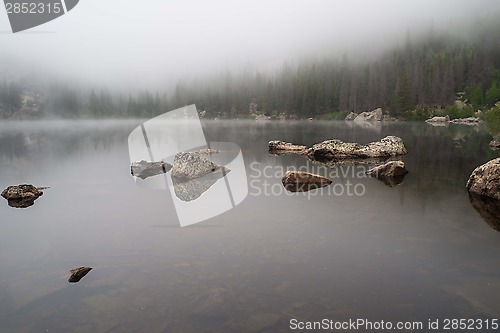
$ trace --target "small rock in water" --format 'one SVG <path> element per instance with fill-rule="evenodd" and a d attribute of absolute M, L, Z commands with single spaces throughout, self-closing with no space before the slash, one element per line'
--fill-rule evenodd
<path fill-rule="evenodd" d="M 268 145 L 269 153 L 272 154 L 278 154 L 276 155 L 285 154 L 302 154 L 306 153 L 306 149 L 307 147 L 303 145 L 296 145 L 291 143 L 280 141 L 270 141 Z"/>
<path fill-rule="evenodd" d="M 322 187 L 329 185 L 333 182 L 329 179 L 322 176 L 310 173 L 301 171 L 287 171 L 282 178 L 282 184 L 288 191 L 293 192 L 305 192 Z"/>
<path fill-rule="evenodd" d="M 43 192 L 42 190 L 48 187 L 41 187 L 39 188 L 32 185 L 23 184 L 21 185 L 15 185 L 7 187 L 1 194 L 4 198 L 8 200 L 9 206 L 17 208 L 26 208 L 33 205 L 35 200 L 42 196 Z"/>
<path fill-rule="evenodd" d="M 138 162 L 132 162 L 131 167 L 131 174 L 142 179 L 145 179 L 149 177 L 165 173 L 169 171 L 172 167 L 169 163 L 162 161 L 156 162 L 152 162 L 142 160 Z"/>
<path fill-rule="evenodd" d="M 73 269 L 71 269 L 70 272 L 71 274 L 68 280 L 71 283 L 75 283 L 80 281 L 92 268 L 91 267 L 87 267 L 83 266 Z"/>
<path fill-rule="evenodd" d="M 391 161 L 377 167 L 371 169 L 366 172 L 367 174 L 380 180 L 384 182 L 388 186 L 392 187 L 401 183 L 408 172 L 405 167 L 404 161 Z"/>

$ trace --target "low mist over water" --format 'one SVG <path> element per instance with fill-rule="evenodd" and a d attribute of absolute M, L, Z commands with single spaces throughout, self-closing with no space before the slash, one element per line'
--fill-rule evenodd
<path fill-rule="evenodd" d="M 273 332 L 290 332 L 290 319 L 312 321 L 326 318 L 337 321 L 359 318 L 375 321 L 420 321 L 426 324 L 429 318 L 470 318 L 488 320 L 498 317 L 499 304 L 494 292 L 499 284 L 498 266 L 499 234 L 487 224 L 469 202 L 464 184 L 473 168 L 498 154 L 486 148 L 490 138 L 484 128 L 459 125 L 435 127 L 422 123 L 388 123 L 372 130 L 342 122 L 296 122 L 206 121 L 202 124 L 208 141 L 229 141 L 241 147 L 247 172 L 249 192 L 244 202 L 228 212 L 190 227 L 180 228 L 170 192 L 144 188 L 131 176 L 127 144 L 128 134 L 143 121 L 89 121 L 8 122 L 0 126 L 0 176 L 2 188 L 14 183 L 31 182 L 38 186 L 50 186 L 31 208 L 23 209 L 10 208 L 4 201 L 0 208 L 2 218 L 0 292 L 3 300 L 0 312 L 2 332 L 76 331 L 89 332 L 120 332 L 124 330 L 156 332 L 249 332 L 266 317 Z M 278 138 L 308 145 L 333 137 L 346 141 L 367 143 L 389 134 L 401 136 L 410 153 L 403 158 L 409 173 L 400 185 L 392 187 L 363 174 L 369 165 L 353 163 L 330 167 L 314 164 L 303 156 L 270 156 L 267 151 L 267 141 Z M 303 168 L 329 176 L 336 186 L 303 193 L 287 193 L 281 184 L 282 171 Z M 69 268 L 89 265 L 94 269 L 77 284 L 67 285 Z M 347 193 L 347 183 L 357 186 L 357 192 Z M 219 300 L 215 309 L 209 305 L 215 299 Z"/>

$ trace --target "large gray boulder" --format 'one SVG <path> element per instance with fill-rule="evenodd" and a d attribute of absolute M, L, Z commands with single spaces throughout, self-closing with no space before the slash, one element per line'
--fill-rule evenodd
<path fill-rule="evenodd" d="M 478 167 L 473 171 L 468 180 L 466 186 L 468 192 L 498 200 L 500 200 L 500 158 L 496 158 Z"/>
<path fill-rule="evenodd" d="M 219 166 L 205 158 L 201 154 L 197 152 L 180 152 L 175 155 L 172 170 L 172 176 L 180 180 L 188 180 L 198 178 L 212 173 L 216 171 L 221 169 L 227 172 L 230 171 L 223 167 Z"/>
<path fill-rule="evenodd" d="M 36 199 L 43 195 L 43 191 L 47 187 L 41 187 L 39 188 L 32 185 L 26 184 L 20 185 L 15 185 L 7 187 L 1 194 L 1 196 L 8 200 L 9 206 L 17 208 L 26 208 L 33 205 Z"/>
<path fill-rule="evenodd" d="M 287 171 L 282 178 L 282 184 L 288 191 L 293 192 L 305 192 L 322 187 L 332 184 L 331 180 L 325 177 L 318 175 L 306 172 L 298 171 Z"/>
<path fill-rule="evenodd" d="M 394 136 L 388 136 L 380 140 L 364 145 L 356 143 L 347 143 L 340 140 L 329 140 L 313 145 L 308 151 L 308 155 L 312 158 L 318 160 L 349 159 L 364 158 L 387 158 L 393 156 L 403 155 L 407 153 L 407 151 L 401 138 Z"/>
<path fill-rule="evenodd" d="M 382 121 L 383 119 L 383 113 L 381 108 L 377 108 L 376 110 L 363 112 L 362 113 L 355 117 L 354 121 L 356 122 L 373 121 Z"/>

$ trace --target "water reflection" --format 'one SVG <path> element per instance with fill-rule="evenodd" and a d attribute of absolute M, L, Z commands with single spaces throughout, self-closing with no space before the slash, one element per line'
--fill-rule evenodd
<path fill-rule="evenodd" d="M 469 193 L 469 199 L 473 207 L 490 227 L 497 231 L 500 231 L 500 201 L 495 199 L 479 195 L 473 193 Z"/>
<path fill-rule="evenodd" d="M 0 187 L 27 180 L 33 183 L 51 186 L 50 193 L 30 209 L 16 210 L 1 204 L 0 262 L 0 331 L 8 333 L 57 331 L 61 332 L 245 332 L 260 319 L 267 318 L 272 332 L 291 332 L 288 323 L 292 317 L 306 320 L 366 318 L 372 320 L 420 320 L 426 323 L 429 318 L 498 318 L 498 299 L 495 292 L 499 285 L 500 247 L 499 234 L 486 225 L 468 201 L 464 185 L 473 168 L 499 155 L 487 147 L 491 137 L 480 129 L 456 125 L 440 128 L 417 123 L 384 123 L 380 133 L 355 127 L 350 129 L 342 122 L 291 122 L 205 121 L 203 125 L 208 142 L 233 142 L 242 148 L 249 185 L 249 196 L 237 207 L 202 223 L 182 229 L 178 227 L 174 201 L 182 201 L 168 191 L 151 191 L 131 183 L 127 136 L 140 122 L 124 121 L 100 122 L 0 124 L 2 135 L 38 137 L 36 145 L 26 145 L 25 139 L 11 139 L 24 146 L 17 154 L 5 141 L 0 147 Z M 281 176 L 288 167 L 298 168 L 311 162 L 301 156 L 268 156 L 267 142 L 276 139 L 308 145 L 335 137 L 344 141 L 367 143 L 390 134 L 402 137 L 409 152 L 404 161 L 410 172 L 401 185 L 390 188 L 379 182 L 350 172 L 348 165 L 333 166 L 328 172 L 338 171 L 333 184 L 357 183 L 366 187 L 363 196 L 324 192 L 257 194 L 264 182 L 282 189 Z M 75 285 L 68 285 L 68 267 L 93 266 L 93 271 Z M 210 313 L 210 304 L 231 304 L 222 319 L 212 320 L 200 315 Z"/>

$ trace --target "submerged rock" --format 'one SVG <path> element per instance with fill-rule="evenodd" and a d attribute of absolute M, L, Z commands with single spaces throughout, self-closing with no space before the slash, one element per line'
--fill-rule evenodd
<path fill-rule="evenodd" d="M 387 136 L 379 141 L 368 143 L 370 144 L 363 145 L 356 143 L 346 143 L 340 140 L 328 140 L 314 145 L 309 149 L 308 154 L 311 158 L 318 160 L 346 159 L 367 158 L 376 158 L 380 157 L 387 158 L 393 156 L 403 155 L 407 153 L 407 151 L 401 138 L 394 136 Z"/>
<path fill-rule="evenodd" d="M 479 195 L 489 197 L 500 201 L 500 158 L 496 158 L 476 168 L 472 173 L 467 182 L 466 187 L 469 193 L 473 193 Z"/>
<path fill-rule="evenodd" d="M 195 319 L 224 319 L 230 317 L 234 308 L 234 296 L 231 290 L 225 286 L 223 287 L 218 287 L 210 289 L 209 291 L 198 296 L 191 302 L 190 307 L 191 307 L 190 312 L 191 317 Z"/>
<path fill-rule="evenodd" d="M 383 119 L 383 113 L 381 108 L 377 108 L 376 110 L 363 112 L 362 113 L 355 117 L 354 121 L 356 122 L 373 121 L 382 121 Z"/>
<path fill-rule="evenodd" d="M 288 191 L 293 192 L 306 192 L 315 189 L 323 187 L 331 184 L 333 182 L 331 180 L 325 177 L 318 175 L 306 172 L 298 171 L 287 171 L 282 178 L 282 184 Z"/>
<path fill-rule="evenodd" d="M 483 196 L 472 193 L 469 193 L 469 199 L 471 203 L 474 208 L 480 215 L 487 224 L 496 231 L 500 231 L 500 200 L 490 198 L 490 197 Z"/>
<path fill-rule="evenodd" d="M 43 190 L 48 187 L 41 187 L 39 188 L 32 185 L 26 184 L 21 185 L 15 185 L 7 187 L 1 194 L 1 196 L 8 200 L 9 206 L 17 208 L 26 208 L 33 205 L 36 199 L 43 195 Z"/>
<path fill-rule="evenodd" d="M 384 182 L 388 186 L 392 187 L 401 183 L 408 172 L 403 161 L 391 161 L 377 167 L 371 169 L 366 172 L 367 174 L 380 180 Z"/>
<path fill-rule="evenodd" d="M 149 177 L 165 173 L 169 171 L 172 167 L 172 165 L 166 162 L 162 161 L 156 162 L 151 162 L 143 160 L 137 162 L 132 162 L 131 167 L 131 174 L 142 179 L 145 179 Z"/>
<path fill-rule="evenodd" d="M 280 141 L 270 141 L 269 144 L 269 153 L 278 155 L 285 154 L 304 154 L 306 151 L 307 146 L 301 145 L 296 145 L 291 143 Z"/>
<path fill-rule="evenodd" d="M 68 280 L 68 282 L 73 283 L 79 282 L 84 276 L 88 274 L 92 269 L 91 267 L 87 267 L 83 266 L 73 269 L 71 269 L 70 272 L 71 274 Z"/>
<path fill-rule="evenodd" d="M 217 165 L 203 157 L 201 155 L 199 152 L 180 152 L 175 155 L 172 170 L 172 176 L 180 180 L 185 180 L 194 179 L 211 173 L 221 169 L 225 170 L 225 172 L 230 171 L 225 168 Z"/>
<path fill-rule="evenodd" d="M 280 321 L 281 317 L 279 314 L 267 313 L 255 315 L 249 318 L 246 326 L 247 332 L 254 333 L 263 331 L 267 331 L 275 327 Z"/>

